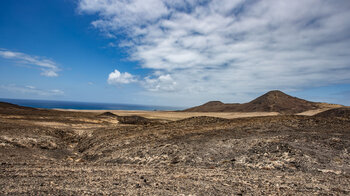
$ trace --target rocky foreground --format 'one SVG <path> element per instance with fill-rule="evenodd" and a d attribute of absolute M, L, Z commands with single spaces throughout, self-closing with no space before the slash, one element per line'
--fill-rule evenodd
<path fill-rule="evenodd" d="M 93 194 L 154 195 L 280 195 L 308 195 L 312 194 L 329 195 L 350 195 L 350 111 L 347 107 L 331 110 L 310 117 L 289 115 L 228 119 L 209 117 L 194 117 L 176 121 L 152 120 L 136 116 L 126 117 L 111 113 L 105 114 L 32 109 L 13 105 L 0 104 L 0 195 L 39 194 L 70 195 Z"/>

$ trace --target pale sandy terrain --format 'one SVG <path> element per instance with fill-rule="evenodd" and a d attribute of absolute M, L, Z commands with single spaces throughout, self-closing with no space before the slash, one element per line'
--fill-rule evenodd
<path fill-rule="evenodd" d="M 201 116 L 216 117 L 230 119 L 247 117 L 268 116 L 275 116 L 280 114 L 277 112 L 222 112 L 186 112 L 164 111 L 139 111 L 117 110 L 64 110 L 60 109 L 60 110 L 65 111 L 89 112 L 99 113 L 110 112 L 117 115 L 123 116 L 127 116 L 136 115 L 151 119 L 156 119 L 169 120 L 173 121 L 175 120 L 179 120 L 187 118 Z"/>
<path fill-rule="evenodd" d="M 189 112 L 167 111 L 145 111 L 115 110 L 85 110 L 63 109 L 55 109 L 58 110 L 64 111 L 87 112 L 91 112 L 100 114 L 106 112 L 110 112 L 117 115 L 124 116 L 128 116 L 135 115 L 140 116 L 151 119 L 156 119 L 169 120 L 171 121 L 184 119 L 186 118 L 202 116 L 215 117 L 230 119 L 239 118 L 251 117 L 266 116 L 275 116 L 281 114 L 277 112 Z M 324 104 L 324 108 L 302 112 L 296 115 L 311 116 L 330 109 L 342 107 L 344 106 L 333 104 Z"/>

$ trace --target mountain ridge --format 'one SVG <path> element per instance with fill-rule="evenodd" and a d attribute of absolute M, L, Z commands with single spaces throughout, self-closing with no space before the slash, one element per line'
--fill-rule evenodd
<path fill-rule="evenodd" d="M 326 104 L 324 103 L 313 102 L 291 96 L 281 91 L 277 90 L 273 90 L 264 94 L 249 102 L 240 104 L 234 103 L 223 103 L 220 101 L 211 101 L 199 106 L 197 106 L 183 110 L 183 111 L 188 112 L 278 112 L 282 114 L 295 114 L 310 110 L 314 110 L 322 108 L 322 104 Z"/>

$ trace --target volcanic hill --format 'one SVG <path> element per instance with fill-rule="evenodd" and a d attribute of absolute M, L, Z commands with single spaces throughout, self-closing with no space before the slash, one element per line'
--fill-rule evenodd
<path fill-rule="evenodd" d="M 236 103 L 232 103 L 226 104 L 219 101 L 212 101 L 199 106 L 194 107 L 184 110 L 186 112 L 278 112 L 282 114 L 294 114 L 310 110 L 320 109 L 321 108 L 328 104 L 307 101 L 296 97 L 293 97 L 282 92 L 277 90 L 273 90 L 247 103 L 240 104 Z"/>

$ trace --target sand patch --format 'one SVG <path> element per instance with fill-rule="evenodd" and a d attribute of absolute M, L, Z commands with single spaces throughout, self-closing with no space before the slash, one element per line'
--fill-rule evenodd
<path fill-rule="evenodd" d="M 134 115 L 140 116 L 145 118 L 154 119 L 168 120 L 172 121 L 179 120 L 192 117 L 205 116 L 223 118 L 229 119 L 249 117 L 268 116 L 275 116 L 280 114 L 277 112 L 188 112 L 166 111 L 138 111 L 116 110 L 69 110 L 67 111 L 86 112 L 93 112 L 99 114 L 101 114 L 105 112 L 109 112 L 120 116 L 136 116 Z"/>

